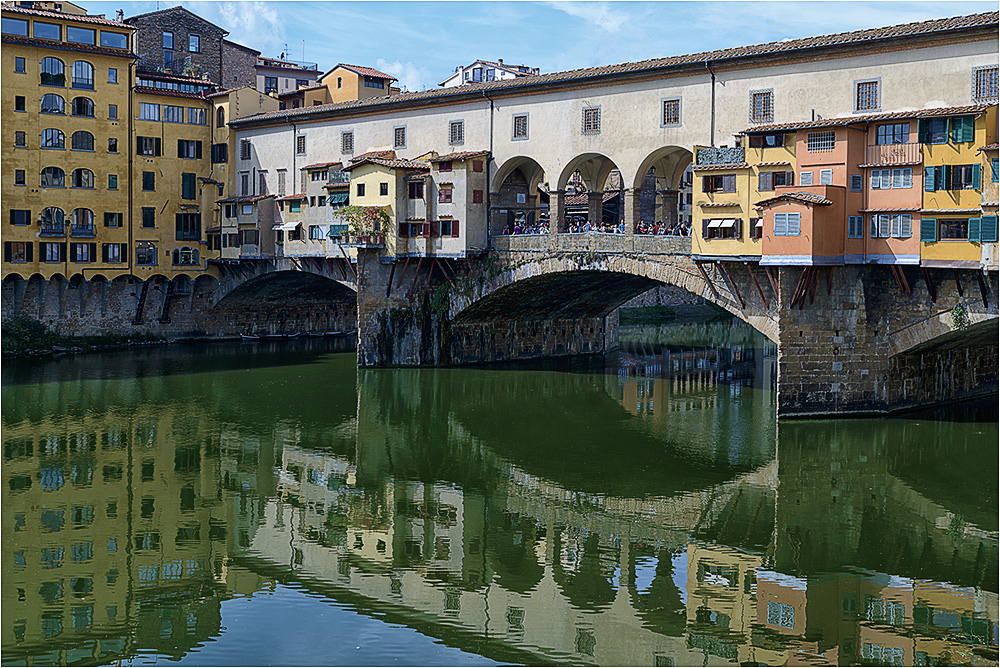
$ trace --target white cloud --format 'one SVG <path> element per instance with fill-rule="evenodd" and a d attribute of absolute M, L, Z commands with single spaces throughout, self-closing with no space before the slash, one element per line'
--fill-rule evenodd
<path fill-rule="evenodd" d="M 581 19 L 611 33 L 618 33 L 629 18 L 624 9 L 624 3 L 590 2 L 561 2 L 546 3 L 552 8 Z"/>
<path fill-rule="evenodd" d="M 399 80 L 394 84 L 400 86 L 403 90 L 412 92 L 425 90 L 430 86 L 434 86 L 437 82 L 432 81 L 430 71 L 425 68 L 417 66 L 409 61 L 405 62 L 397 61 L 390 62 L 380 58 L 376 62 L 376 69 L 393 76 Z"/>

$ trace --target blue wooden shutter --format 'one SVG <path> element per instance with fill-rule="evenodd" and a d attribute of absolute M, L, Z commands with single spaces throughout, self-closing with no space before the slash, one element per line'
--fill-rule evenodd
<path fill-rule="evenodd" d="M 929 132 L 928 121 L 925 119 L 919 119 L 918 122 L 918 141 L 921 143 L 928 143 L 929 137 Z"/>
<path fill-rule="evenodd" d="M 923 218 L 921 221 L 920 228 L 921 234 L 920 241 L 925 242 L 937 242 L 937 220 L 932 218 Z"/>
<path fill-rule="evenodd" d="M 936 174 L 936 168 L 933 166 L 926 166 L 924 169 L 924 191 L 931 192 L 936 190 L 935 182 Z"/>
<path fill-rule="evenodd" d="M 994 243 L 998 241 L 998 216 L 983 216 L 981 221 L 980 242 L 992 242 Z"/>
<path fill-rule="evenodd" d="M 977 163 L 973 165 L 973 188 L 977 190 L 981 189 L 981 165 Z"/>
<path fill-rule="evenodd" d="M 968 222 L 968 240 L 971 242 L 979 242 L 981 239 L 981 218 L 970 218 Z"/>

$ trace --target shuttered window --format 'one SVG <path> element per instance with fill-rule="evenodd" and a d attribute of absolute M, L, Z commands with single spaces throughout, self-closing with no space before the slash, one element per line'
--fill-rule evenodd
<path fill-rule="evenodd" d="M 797 212 L 793 213 L 774 213 L 774 236 L 798 236 L 800 233 L 800 213 Z"/>
<path fill-rule="evenodd" d="M 182 199 L 196 199 L 196 175 L 193 173 L 182 173 Z"/>
<path fill-rule="evenodd" d="M 983 216 L 981 219 L 981 232 L 980 241 L 985 242 L 996 243 L 998 240 L 998 216 L 993 215 L 991 216 Z"/>

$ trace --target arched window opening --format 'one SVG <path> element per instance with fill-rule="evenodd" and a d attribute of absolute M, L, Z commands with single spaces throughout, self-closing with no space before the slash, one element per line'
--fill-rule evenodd
<path fill-rule="evenodd" d="M 41 107 L 40 112 L 44 114 L 65 114 L 65 102 L 64 98 L 56 94 L 44 94 L 41 99 Z"/>
<path fill-rule="evenodd" d="M 91 210 L 83 208 L 78 208 L 73 211 L 71 229 L 71 236 L 94 236 L 95 231 L 94 226 L 94 215 Z"/>
<path fill-rule="evenodd" d="M 65 86 L 65 80 L 64 63 L 57 58 L 51 57 L 44 57 L 41 62 L 41 85 Z"/>
<path fill-rule="evenodd" d="M 65 138 L 63 132 L 57 129 L 51 128 L 47 128 L 41 134 L 41 148 L 58 149 L 64 149 L 65 145 Z"/>
<path fill-rule="evenodd" d="M 41 172 L 41 181 L 40 185 L 43 187 L 65 187 L 65 174 L 63 170 L 57 167 L 46 167 Z"/>
<path fill-rule="evenodd" d="M 77 188 L 94 188 L 94 174 L 91 170 L 84 168 L 80 168 L 73 171 L 72 176 L 72 187 Z"/>
<path fill-rule="evenodd" d="M 222 129 L 225 125 L 225 112 L 224 108 L 220 107 L 217 111 L 217 129 Z"/>
<path fill-rule="evenodd" d="M 71 143 L 72 149 L 77 150 L 94 151 L 94 136 L 90 133 L 86 131 L 78 131 L 73 134 Z"/>
<path fill-rule="evenodd" d="M 94 67 L 89 63 L 85 61 L 75 61 L 72 67 L 72 88 L 94 90 Z"/>
<path fill-rule="evenodd" d="M 76 116 L 93 117 L 95 116 L 94 109 L 95 109 L 93 101 L 91 99 L 84 97 L 78 97 L 73 99 L 72 104 L 72 115 Z"/>

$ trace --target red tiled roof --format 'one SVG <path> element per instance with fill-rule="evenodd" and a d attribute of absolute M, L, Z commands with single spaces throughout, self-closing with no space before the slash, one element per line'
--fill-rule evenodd
<path fill-rule="evenodd" d="M 3 34 L 1 42 L 52 49 L 107 55 L 135 59 L 135 55 L 126 49 L 119 49 L 93 45 L 32 38 L 7 34 Z"/>
<path fill-rule="evenodd" d="M 155 88 L 136 86 L 133 90 L 137 93 L 193 99 L 205 100 L 206 96 L 204 93 L 194 93 Z"/>
<path fill-rule="evenodd" d="M 329 162 L 317 163 L 306 166 L 302 168 L 308 170 L 311 169 L 316 169 L 336 165 L 340 165 L 343 163 L 339 161 Z"/>
<path fill-rule="evenodd" d="M 792 200 L 814 205 L 833 205 L 832 200 L 811 193 L 796 192 L 792 193 L 785 193 L 766 199 L 756 202 L 754 206 L 759 207 L 767 206 L 775 202 L 785 200 Z"/>
<path fill-rule="evenodd" d="M 342 171 L 349 171 L 366 164 L 375 164 L 394 169 L 429 170 L 429 166 L 425 163 L 400 159 L 386 159 L 375 157 L 368 157 L 361 160 L 354 161 L 349 165 L 344 167 Z"/>
<path fill-rule="evenodd" d="M 489 154 L 488 150 L 483 151 L 475 151 L 457 152 L 439 156 L 435 158 L 431 158 L 429 161 L 433 163 L 445 161 L 463 161 L 473 158 L 485 156 Z"/>
<path fill-rule="evenodd" d="M 980 151 L 989 151 L 993 150 L 994 151 L 1000 149 L 1000 144 L 996 143 L 983 146 L 978 149 Z"/>
<path fill-rule="evenodd" d="M 0 3 L 3 12 L 10 12 L 20 14 L 44 17 L 63 20 L 76 21 L 100 25 L 104 25 L 129 30 L 135 30 L 135 27 L 127 24 L 106 19 L 101 16 L 78 15 L 48 10 L 22 8 L 6 3 Z"/>
<path fill-rule="evenodd" d="M 989 108 L 991 104 L 978 104 L 955 107 L 935 108 L 918 110 L 902 111 L 828 119 L 758 126 L 745 130 L 743 134 L 752 134 L 782 130 L 793 130 L 851 125 L 857 123 L 875 122 L 887 120 L 936 117 L 979 113 Z"/>
<path fill-rule="evenodd" d="M 360 75 L 384 79 L 391 81 L 396 81 L 396 78 L 372 68 L 339 63 L 336 67 L 343 67 Z"/>
<path fill-rule="evenodd" d="M 274 195 L 253 195 L 251 196 L 231 196 L 224 199 L 216 200 L 216 203 L 251 203 L 270 198 L 274 198 Z"/>
<path fill-rule="evenodd" d="M 191 77 L 184 76 L 137 69 L 136 77 L 139 77 L 165 81 L 170 81 L 214 87 L 216 84 L 209 80 L 201 78 Z"/>
<path fill-rule="evenodd" d="M 206 93 L 204 97 L 209 98 L 220 96 L 227 95 L 235 91 L 245 88 L 251 89 L 258 93 L 257 89 L 253 86 L 241 86 L 230 88 L 220 90 L 213 93 Z"/>
<path fill-rule="evenodd" d="M 707 202 L 705 203 L 700 203 L 699 206 L 703 208 L 712 208 L 735 207 L 739 207 L 742 205 L 738 202 Z"/>
<path fill-rule="evenodd" d="M 581 193 L 583 194 L 566 195 L 564 199 L 564 206 L 571 206 L 588 205 L 588 193 Z M 619 193 L 616 190 L 611 192 L 604 192 L 602 195 L 602 203 L 607 202 L 617 197 Z"/>
<path fill-rule="evenodd" d="M 360 161 L 372 157 L 391 159 L 396 159 L 396 154 L 394 150 L 382 150 L 380 151 L 375 151 L 367 152 L 351 158 L 351 162 Z"/>
<path fill-rule="evenodd" d="M 773 161 L 771 162 L 767 162 L 757 163 L 753 166 L 758 167 L 783 166 L 789 166 L 792 164 L 787 161 Z"/>
<path fill-rule="evenodd" d="M 307 196 L 304 192 L 299 194 L 294 194 L 285 196 L 278 198 L 279 201 L 296 200 L 305 200 Z"/>
<path fill-rule="evenodd" d="M 253 125 L 292 116 L 329 114 L 360 108 L 374 108 L 390 105 L 403 105 L 412 101 L 458 99 L 480 95 L 482 91 L 534 88 L 556 83 L 598 79 L 615 75 L 645 72 L 654 74 L 703 66 L 705 62 L 760 57 L 893 39 L 962 31 L 986 27 L 996 27 L 1000 18 L 1000 12 L 990 12 L 793 40 L 784 41 L 627 63 L 544 74 L 416 92 L 403 93 L 389 97 L 381 97 L 265 113 L 234 121 L 233 125 Z"/>
<path fill-rule="evenodd" d="M 888 213 L 911 212 L 915 212 L 920 210 L 920 207 L 886 207 L 884 208 L 868 208 L 858 209 L 859 213 Z"/>

